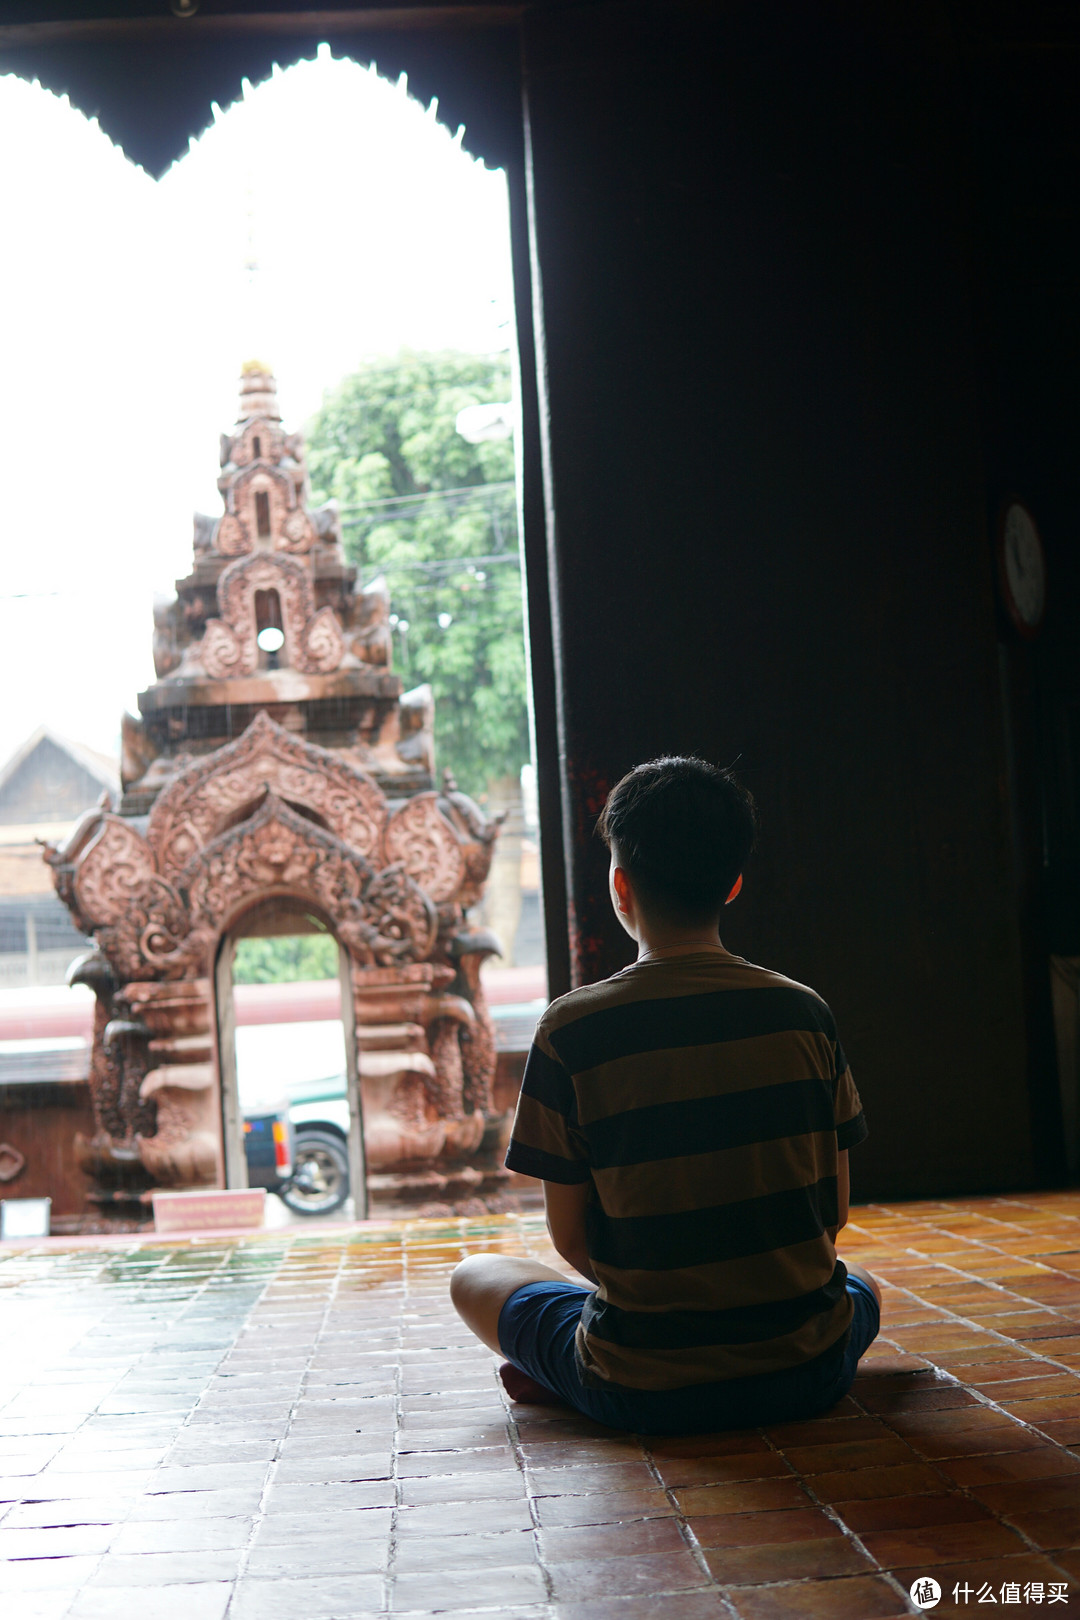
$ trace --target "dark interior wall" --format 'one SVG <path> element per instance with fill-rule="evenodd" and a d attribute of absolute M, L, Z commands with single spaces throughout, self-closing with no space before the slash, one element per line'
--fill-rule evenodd
<path fill-rule="evenodd" d="M 1009 499 L 1021 497 L 1036 517 L 1048 562 L 1046 615 L 1037 638 L 1024 640 L 998 604 L 998 642 L 1008 752 L 1017 901 L 1023 944 L 1023 982 L 1031 1038 L 1033 1123 L 1051 1174 L 1058 1122 L 1047 955 L 1080 956 L 1080 548 L 1076 540 L 1080 506 L 1080 303 L 1080 104 L 1076 92 L 1080 52 L 1080 13 L 1037 6 L 1010 8 L 1007 29 L 987 38 L 974 31 L 959 79 L 970 133 L 975 299 L 978 320 L 983 440 L 990 511 L 996 520 Z"/>
<path fill-rule="evenodd" d="M 611 782 L 638 760 L 669 750 L 738 762 L 762 809 L 761 851 L 724 936 L 735 950 L 815 985 L 835 1008 L 873 1129 L 852 1170 L 858 1197 L 1021 1185 L 1033 1175 L 1028 1034 L 1008 804 L 970 258 L 969 138 L 943 18 L 918 12 L 752 3 L 710 11 L 604 5 L 530 14 L 524 23 L 536 282 L 543 321 L 567 841 L 576 976 L 589 979 L 626 961 L 626 944 L 611 919 L 591 823 Z"/>
<path fill-rule="evenodd" d="M 1026 788 L 1028 878 L 1036 935 L 1051 951 L 1080 955 L 1080 547 L 1077 543 L 1077 514 L 1080 509 L 1080 462 L 1076 450 L 1080 413 L 1080 303 L 1076 297 L 1080 259 L 1080 114 L 1076 91 L 1080 52 L 1080 18 L 1068 29 L 1031 26 L 1017 34 L 1028 49 L 978 54 L 965 68 L 978 214 L 978 253 L 984 431 L 988 484 L 995 507 L 1014 495 L 1024 499 L 1036 517 L 1047 556 L 1048 590 L 1045 621 L 1038 639 L 1025 645 L 1004 616 L 1000 622 L 1003 667 L 1018 733 L 1015 744 L 1029 754 Z"/>

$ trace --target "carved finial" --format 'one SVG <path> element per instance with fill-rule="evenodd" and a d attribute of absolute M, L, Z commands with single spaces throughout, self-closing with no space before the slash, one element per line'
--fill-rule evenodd
<path fill-rule="evenodd" d="M 108 790 L 104 790 L 97 801 L 98 807 L 107 813 L 113 811 L 113 804 L 112 797 Z"/>
<path fill-rule="evenodd" d="M 254 417 L 258 417 L 280 422 L 280 412 L 277 401 L 276 382 L 270 367 L 259 360 L 249 360 L 241 367 L 240 396 L 238 420 L 242 422 Z"/>
<path fill-rule="evenodd" d="M 455 777 L 452 771 L 449 767 L 445 767 L 442 774 L 443 789 L 446 794 L 458 792 L 458 785 Z"/>

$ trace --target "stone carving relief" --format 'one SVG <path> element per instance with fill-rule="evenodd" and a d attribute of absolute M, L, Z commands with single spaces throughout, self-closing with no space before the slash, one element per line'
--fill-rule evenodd
<path fill-rule="evenodd" d="M 301 741 L 260 713 L 240 738 L 185 769 L 157 799 L 149 819 L 146 836 L 164 875 L 174 876 L 192 856 L 244 809 L 269 791 L 290 804 L 303 806 L 338 838 L 374 865 L 382 865 L 382 842 L 388 807 L 382 791 L 365 775 L 332 751 Z"/>
<path fill-rule="evenodd" d="M 255 893 L 288 893 L 312 898 L 329 917 L 338 936 L 359 963 L 385 967 L 424 959 L 434 944 L 437 921 L 434 905 L 400 868 L 389 867 L 377 872 L 357 853 L 270 794 L 253 817 L 217 837 L 190 862 L 180 882 L 190 896 L 191 934 L 180 950 L 181 958 L 204 959 L 238 903 Z"/>
<path fill-rule="evenodd" d="M 124 817 L 101 811 L 100 824 L 73 873 L 72 892 L 77 910 L 123 981 L 180 977 L 209 970 L 209 957 L 226 920 L 253 894 L 281 893 L 311 898 L 329 915 L 337 934 L 359 963 L 383 966 L 425 959 L 435 943 L 438 915 L 432 900 L 413 881 L 399 861 L 376 871 L 363 855 L 288 806 L 267 790 L 255 813 L 198 847 L 179 871 L 170 861 L 175 883 L 160 872 L 153 846 Z"/>
<path fill-rule="evenodd" d="M 17 1149 L 8 1143 L 0 1143 L 0 1182 L 8 1183 L 14 1180 L 18 1176 L 25 1166 L 26 1162 L 25 1156 Z"/>
<path fill-rule="evenodd" d="M 142 933 L 149 928 L 147 943 L 161 935 L 171 937 L 182 926 L 182 905 L 172 886 L 158 875 L 153 853 L 140 833 L 127 820 L 111 812 L 102 812 L 97 830 L 73 873 L 73 894 L 78 914 L 97 930 L 106 930 L 121 948 L 125 966 L 132 969 L 127 976 L 134 978 L 148 976 L 145 970 L 137 971 L 144 960 Z"/>
<path fill-rule="evenodd" d="M 260 460 L 228 476 L 227 512 L 243 518 L 249 534 L 257 536 L 262 549 L 270 549 L 281 544 L 281 529 L 286 516 L 297 507 L 297 486 L 283 469 Z M 261 494 L 264 498 L 265 525 L 259 523 L 257 498 Z"/>
<path fill-rule="evenodd" d="M 318 908 L 350 955 L 359 1026 L 380 1050 L 361 1053 L 374 1168 L 384 1173 L 399 1162 L 470 1156 L 485 1135 L 494 1069 L 493 1033 L 479 984 L 479 964 L 496 942 L 466 929 L 459 898 L 480 841 L 455 806 L 428 793 L 399 805 L 391 816 L 380 788 L 343 758 L 296 738 L 261 713 L 238 741 L 185 765 L 156 801 L 144 827 L 104 806 L 86 816 L 63 850 L 48 850 L 58 889 L 97 946 L 77 975 L 98 997 L 90 1078 L 98 1133 L 79 1144 L 80 1160 L 109 1197 L 136 1199 L 147 1185 L 202 1185 L 220 1176 L 217 1079 L 213 1064 L 210 974 L 219 941 L 251 905 L 279 896 Z"/>
<path fill-rule="evenodd" d="M 215 548 L 221 555 L 232 558 L 249 554 L 253 549 L 253 541 L 248 528 L 241 517 L 233 512 L 226 512 L 217 526 Z"/>
<path fill-rule="evenodd" d="M 460 842 L 439 808 L 437 795 L 432 792 L 415 795 L 393 814 L 386 827 L 385 846 L 389 860 L 400 860 L 408 873 L 437 904 L 448 900 L 459 887 L 465 875 L 466 863 Z"/>
<path fill-rule="evenodd" d="M 376 666 L 389 668 L 392 654 L 392 632 L 389 624 L 391 601 L 386 579 L 380 575 L 361 592 L 356 593 L 350 622 L 346 635 L 348 649 L 362 662 Z"/>
<path fill-rule="evenodd" d="M 202 977 L 179 983 L 143 983 L 127 986 L 123 998 L 140 1032 L 143 1049 L 138 1097 L 143 1109 L 152 1109 L 155 1129 L 136 1131 L 135 1140 L 140 1162 L 160 1186 L 197 1186 L 215 1183 L 220 1171 L 217 1119 L 218 1095 L 212 1058 L 209 981 Z"/>
<path fill-rule="evenodd" d="M 214 970 L 219 946 L 253 909 L 279 900 L 318 913 L 343 945 L 351 970 L 368 1160 L 376 1174 L 439 1180 L 433 1164 L 478 1183 L 476 1166 L 461 1164 L 493 1130 L 494 1033 L 480 983 L 480 964 L 499 944 L 466 921 L 488 875 L 497 826 L 450 782 L 434 793 L 434 711 L 430 687 L 404 692 L 392 665 L 389 592 L 383 579 L 361 587 L 344 551 L 336 505 L 309 513 L 302 438 L 283 431 L 272 374 L 255 362 L 244 367 L 238 423 L 220 442 L 223 516 L 195 518 L 192 571 L 155 610 L 155 687 L 139 698 L 143 719 L 124 721 L 121 806 L 104 803 L 84 816 L 62 849 L 46 849 L 58 893 L 96 946 L 72 978 L 93 988 L 96 1004 L 89 1081 L 95 1113 L 95 1133 L 76 1145 L 99 1205 L 138 1222 L 151 1185 L 199 1186 L 224 1175 Z M 258 626 L 281 627 L 284 645 L 275 652 L 257 646 Z M 230 733 L 238 711 L 253 717 L 241 736 L 216 748 L 210 740 Z"/>
<path fill-rule="evenodd" d="M 255 594 L 259 591 L 277 592 L 285 641 L 282 663 L 303 673 L 326 673 L 339 667 L 346 651 L 341 627 L 332 609 L 326 606 L 316 612 L 311 578 L 303 565 L 286 556 L 257 553 L 231 563 L 218 580 L 217 597 L 221 618 L 209 620 L 197 657 L 206 673 L 216 679 L 252 675 L 258 667 Z"/>
<path fill-rule="evenodd" d="M 246 368 L 241 381 L 240 417 L 232 434 L 221 435 L 219 487 L 225 509 L 220 519 L 196 513 L 193 544 L 195 571 L 177 584 L 178 598 L 155 609 L 155 669 L 158 680 L 250 678 L 259 668 L 248 605 L 223 598 L 238 580 L 228 567 L 220 575 L 213 565 L 265 557 L 299 562 L 304 575 L 266 581 L 253 589 L 269 588 L 296 599 L 287 645 L 276 662 L 310 676 L 369 665 L 390 670 L 392 646 L 386 585 L 378 580 L 361 591 L 342 552 L 340 520 L 335 502 L 309 513 L 303 435 L 282 430 L 273 376 L 262 368 Z M 332 605 L 315 612 L 315 591 L 325 604 L 329 580 Z"/>
<path fill-rule="evenodd" d="M 462 1045 L 463 1099 L 466 1108 L 488 1116 L 493 1108 L 492 1085 L 496 1070 L 495 1032 L 480 977 L 480 969 L 485 959 L 499 951 L 499 941 L 487 931 L 479 934 L 462 934 L 452 942 L 451 951 L 458 961 L 461 987 L 473 1012 L 473 1019 Z"/>
<path fill-rule="evenodd" d="M 261 542 L 262 548 L 307 553 L 316 542 L 319 532 L 304 508 L 306 478 L 301 435 L 283 433 L 279 418 L 263 414 L 245 418 L 234 435 L 223 436 L 221 448 L 222 472 L 217 482 L 227 509 L 219 531 L 218 550 L 227 555 L 245 554 Z M 264 390 L 242 394 L 241 411 L 255 403 L 275 410 L 272 378 L 264 376 Z M 260 522 L 259 496 L 264 500 Z"/>
<path fill-rule="evenodd" d="M 500 815 L 489 820 L 472 799 L 458 790 L 452 774 L 447 771 L 444 775 L 444 790 L 438 801 L 440 808 L 461 842 L 465 863 L 465 873 L 457 895 L 458 903 L 467 910 L 480 901 L 492 860 L 493 847 L 504 818 Z"/>
<path fill-rule="evenodd" d="M 282 522 L 278 542 L 278 548 L 296 554 L 308 553 L 316 541 L 317 533 L 309 515 L 298 506 L 286 515 Z"/>
<path fill-rule="evenodd" d="M 272 422 L 264 417 L 253 417 L 247 421 L 242 431 L 234 437 L 223 436 L 222 453 L 222 465 L 232 462 L 233 466 L 242 468 L 257 460 L 265 460 L 275 463 L 281 460 L 286 450 L 286 437 L 279 422 Z"/>

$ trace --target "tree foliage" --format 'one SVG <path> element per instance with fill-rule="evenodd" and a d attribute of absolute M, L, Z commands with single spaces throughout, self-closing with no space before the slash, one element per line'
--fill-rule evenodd
<path fill-rule="evenodd" d="M 509 400 L 511 383 L 507 356 L 408 352 L 368 362 L 329 393 L 308 432 L 308 459 L 315 501 L 335 498 L 341 503 L 346 549 L 366 585 L 380 572 L 388 579 L 395 622 L 395 667 L 409 686 L 429 681 L 435 695 L 437 763 L 451 768 L 463 789 L 479 795 L 492 779 L 518 772 L 529 756 L 522 605 L 511 441 L 469 443 L 456 432 L 456 414 L 467 405 Z"/>
<path fill-rule="evenodd" d="M 242 938 L 237 942 L 233 971 L 234 982 L 240 984 L 282 983 L 337 978 L 339 971 L 339 954 L 336 939 L 328 933 Z"/>

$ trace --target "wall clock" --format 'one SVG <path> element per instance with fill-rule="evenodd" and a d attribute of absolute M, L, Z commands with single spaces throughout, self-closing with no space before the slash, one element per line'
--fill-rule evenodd
<path fill-rule="evenodd" d="M 999 527 L 998 544 L 998 579 L 1003 600 L 1010 617 L 1019 633 L 1026 638 L 1034 638 L 1041 626 L 1046 606 L 1046 561 L 1042 542 L 1033 516 L 1028 508 L 1019 500 L 1010 500 L 1004 507 Z"/>

